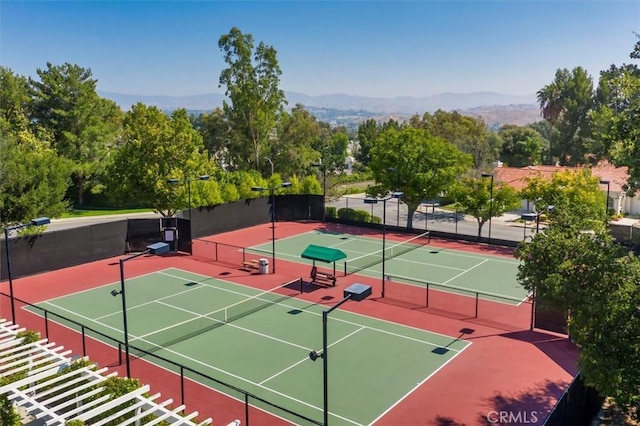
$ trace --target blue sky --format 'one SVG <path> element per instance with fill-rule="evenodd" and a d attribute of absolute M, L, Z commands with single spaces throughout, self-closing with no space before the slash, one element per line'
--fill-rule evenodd
<path fill-rule="evenodd" d="M 378 97 L 423 96 L 446 92 L 462 93 L 488 91 L 519 95 L 533 93 L 552 81 L 557 68 L 583 66 L 594 78 L 611 64 L 630 63 L 629 54 L 637 39 L 632 32 L 640 32 L 640 0 L 540 0 L 340 1 L 140 1 L 0 1 L 0 64 L 9 67 L 17 74 L 32 76 L 48 62 L 58 64 L 69 62 L 91 69 L 99 90 L 138 95 L 186 95 L 219 92 L 218 78 L 225 65 L 216 41 L 234 26 L 276 48 L 282 72 L 281 89 L 313 95 L 339 93 Z"/>

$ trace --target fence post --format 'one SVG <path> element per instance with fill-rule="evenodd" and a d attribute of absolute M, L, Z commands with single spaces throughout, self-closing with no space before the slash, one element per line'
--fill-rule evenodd
<path fill-rule="evenodd" d="M 86 342 L 85 327 L 83 324 L 81 327 L 82 345 L 83 357 L 85 357 L 87 356 L 86 349 Z"/>
<path fill-rule="evenodd" d="M 49 325 L 48 315 L 48 311 L 45 310 L 44 312 L 45 328 L 45 336 L 48 340 L 49 336 L 49 329 L 48 325 Z"/>
<path fill-rule="evenodd" d="M 479 296 L 479 292 L 476 292 L 475 295 L 476 295 L 475 302 L 475 318 L 478 318 L 478 312 Z"/>
<path fill-rule="evenodd" d="M 248 426 L 249 424 L 249 397 L 247 393 L 246 392 L 244 393 L 245 397 L 245 424 Z"/>
<path fill-rule="evenodd" d="M 426 306 L 424 307 L 428 308 L 429 306 L 429 290 L 430 288 L 429 283 L 427 283 L 426 288 Z"/>
<path fill-rule="evenodd" d="M 185 393 L 184 374 L 184 368 L 181 364 L 180 368 L 181 386 L 181 405 L 185 405 Z"/>

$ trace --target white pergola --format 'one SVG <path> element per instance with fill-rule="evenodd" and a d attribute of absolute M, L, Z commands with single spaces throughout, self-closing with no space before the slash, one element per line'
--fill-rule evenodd
<path fill-rule="evenodd" d="M 94 398 L 106 389 L 102 385 L 108 378 L 116 376 L 117 372 L 107 374 L 107 368 L 97 369 L 96 364 L 64 373 L 65 368 L 78 357 L 70 357 L 71 352 L 44 339 L 30 344 L 22 344 L 23 339 L 15 336 L 25 329 L 0 318 L 0 377 L 26 372 L 27 377 L 0 387 L 0 394 L 6 395 L 20 411 L 22 415 L 40 424 L 51 425 L 62 425 L 71 420 L 77 419 L 93 426 L 112 425 L 114 420 L 124 415 L 131 416 L 126 422 L 118 422 L 119 425 L 153 425 L 164 421 L 172 425 L 194 426 L 212 424 L 210 417 L 199 423 L 193 420 L 199 412 L 181 415 L 185 408 L 184 404 L 169 410 L 168 406 L 174 402 L 170 399 L 157 403 L 160 393 L 145 396 L 150 390 L 148 384 L 113 400 L 110 395 Z M 95 420 L 96 417 L 119 407 L 119 411 L 101 420 Z M 150 415 L 154 416 L 153 420 L 143 419 Z"/>

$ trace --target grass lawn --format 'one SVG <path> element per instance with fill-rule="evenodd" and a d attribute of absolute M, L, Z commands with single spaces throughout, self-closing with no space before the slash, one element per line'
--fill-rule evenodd
<path fill-rule="evenodd" d="M 72 209 L 69 211 L 62 214 L 61 218 L 71 218 L 82 217 L 97 216 L 119 214 L 144 213 L 151 212 L 151 209 L 147 208 L 143 208 L 141 209 Z"/>

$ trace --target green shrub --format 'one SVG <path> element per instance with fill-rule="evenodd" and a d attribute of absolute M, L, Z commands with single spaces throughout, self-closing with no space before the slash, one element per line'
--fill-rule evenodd
<path fill-rule="evenodd" d="M 65 423 L 65 426 L 85 426 L 85 423 L 81 420 L 70 420 Z"/>
<path fill-rule="evenodd" d="M 370 221 L 370 214 L 368 211 L 362 210 L 355 210 L 354 213 L 354 220 L 360 222 L 365 222 L 365 223 Z"/>
<path fill-rule="evenodd" d="M 355 219 L 355 210 L 351 208 L 341 208 L 337 211 L 337 215 L 339 219 L 346 220 L 354 221 Z"/>
<path fill-rule="evenodd" d="M 325 207 L 325 217 L 328 218 L 336 218 L 337 216 L 337 208 L 333 206 L 329 206 Z"/>
<path fill-rule="evenodd" d="M 374 215 L 370 217 L 370 223 L 378 224 L 382 224 L 382 218 Z"/>

